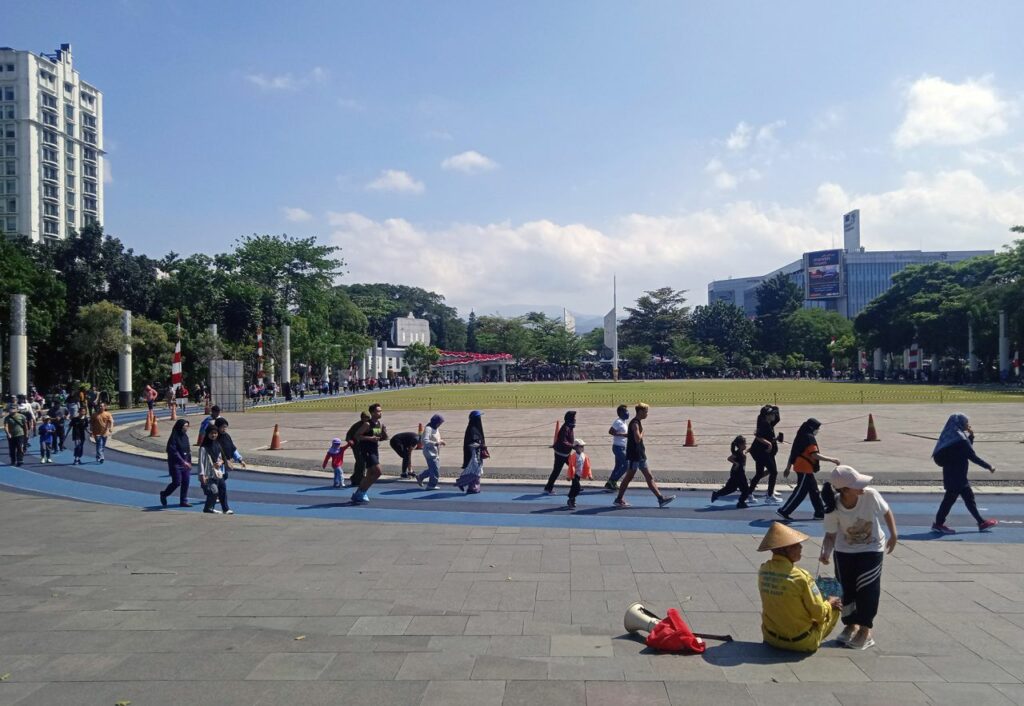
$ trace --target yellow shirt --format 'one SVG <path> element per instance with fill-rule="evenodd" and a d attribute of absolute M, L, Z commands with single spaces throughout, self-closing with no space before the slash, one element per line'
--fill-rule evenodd
<path fill-rule="evenodd" d="M 814 651 L 835 625 L 840 612 L 825 601 L 811 575 L 782 556 L 773 554 L 771 559 L 759 568 L 758 583 L 762 604 L 762 629 L 765 641 L 778 647 L 800 651 Z"/>

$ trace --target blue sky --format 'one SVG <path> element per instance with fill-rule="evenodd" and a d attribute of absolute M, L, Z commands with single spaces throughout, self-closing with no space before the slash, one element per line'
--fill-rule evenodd
<path fill-rule="evenodd" d="M 383 2 L 123 2 L 23 2 L 5 9 L 1 44 L 41 52 L 72 42 L 77 69 L 104 92 L 108 162 L 106 229 L 140 252 L 221 252 L 238 235 L 263 231 L 315 236 L 342 247 L 352 281 L 394 281 L 438 290 L 465 313 L 512 305 L 564 305 L 589 315 L 609 309 L 611 274 L 618 273 L 621 303 L 659 285 L 689 289 L 692 302 L 702 304 L 709 279 L 762 273 L 840 237 L 842 212 L 860 207 L 863 243 L 869 248 L 998 248 L 1009 241 L 1008 225 L 1024 222 L 1024 132 L 1021 128 L 1024 5 L 1015 3 L 871 2 L 835 8 L 837 3 Z"/>

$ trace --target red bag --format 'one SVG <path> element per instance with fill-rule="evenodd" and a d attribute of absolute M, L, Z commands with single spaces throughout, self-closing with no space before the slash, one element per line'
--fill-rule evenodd
<path fill-rule="evenodd" d="M 703 639 L 696 637 L 675 608 L 670 608 L 667 613 L 667 617 L 657 624 L 648 636 L 646 642 L 647 646 L 661 651 L 699 654 L 705 652 L 706 644 Z"/>

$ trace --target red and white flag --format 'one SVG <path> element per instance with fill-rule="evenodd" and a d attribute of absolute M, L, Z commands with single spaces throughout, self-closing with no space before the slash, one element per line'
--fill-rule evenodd
<path fill-rule="evenodd" d="M 179 337 L 175 345 L 172 361 L 171 376 L 171 382 L 172 388 L 176 391 L 181 387 L 182 383 L 181 341 Z"/>

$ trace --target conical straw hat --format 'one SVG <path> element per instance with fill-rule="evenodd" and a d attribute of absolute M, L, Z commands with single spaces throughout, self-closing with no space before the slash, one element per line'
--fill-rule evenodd
<path fill-rule="evenodd" d="M 757 551 L 767 551 L 797 544 L 809 539 L 809 536 L 778 522 L 773 522 L 760 544 Z"/>

